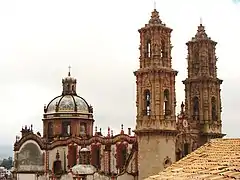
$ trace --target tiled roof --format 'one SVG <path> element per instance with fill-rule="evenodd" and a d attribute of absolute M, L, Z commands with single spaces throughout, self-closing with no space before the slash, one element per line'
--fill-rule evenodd
<path fill-rule="evenodd" d="M 144 180 L 164 180 L 168 179 L 183 180 L 189 179 L 208 180 L 229 179 L 227 180 L 234 179 L 240 179 L 240 138 L 238 139 L 216 139 L 212 140 L 196 150 L 172 165 L 157 175 L 152 176 Z"/>

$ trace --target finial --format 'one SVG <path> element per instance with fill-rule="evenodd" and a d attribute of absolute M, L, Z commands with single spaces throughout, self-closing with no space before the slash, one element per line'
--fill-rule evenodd
<path fill-rule="evenodd" d="M 156 0 L 154 0 L 154 8 L 156 11 Z"/>
<path fill-rule="evenodd" d="M 113 137 L 113 130 L 111 130 L 111 137 Z"/>
<path fill-rule="evenodd" d="M 122 123 L 121 126 L 121 134 L 124 134 L 123 125 Z"/>
<path fill-rule="evenodd" d="M 110 127 L 108 127 L 108 137 L 110 137 Z"/>
<path fill-rule="evenodd" d="M 200 25 L 202 25 L 202 17 L 200 17 Z"/>
<path fill-rule="evenodd" d="M 71 66 L 69 64 L 68 69 L 69 69 L 68 76 L 71 76 Z"/>

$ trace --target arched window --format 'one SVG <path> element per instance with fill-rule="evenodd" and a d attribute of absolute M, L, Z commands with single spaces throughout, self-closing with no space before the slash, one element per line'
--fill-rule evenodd
<path fill-rule="evenodd" d="M 53 137 L 53 122 L 49 122 L 48 125 L 48 137 Z"/>
<path fill-rule="evenodd" d="M 66 121 L 62 122 L 62 134 L 63 136 L 67 136 L 71 135 L 71 122 L 69 121 Z"/>
<path fill-rule="evenodd" d="M 145 102 L 145 113 L 143 114 L 148 115 L 150 115 L 151 108 L 150 110 L 151 106 L 151 98 L 150 91 L 148 90 L 146 90 L 144 94 L 145 96 L 144 100 Z"/>
<path fill-rule="evenodd" d="M 62 164 L 60 158 L 59 152 L 57 151 L 56 155 L 56 159 L 53 164 L 53 172 L 55 175 L 59 175 L 62 174 L 63 170 L 62 172 Z"/>
<path fill-rule="evenodd" d="M 149 39 L 146 44 L 146 51 L 147 49 L 145 56 L 146 57 L 151 57 L 151 42 Z"/>
<path fill-rule="evenodd" d="M 117 148 L 117 167 L 120 171 L 120 173 L 123 169 L 125 165 L 127 158 L 127 145 L 123 143 L 122 143 L 118 145 Z"/>
<path fill-rule="evenodd" d="M 215 121 L 217 120 L 217 116 L 216 105 L 216 101 L 215 97 L 212 97 L 211 101 L 212 115 L 212 120 Z"/>
<path fill-rule="evenodd" d="M 75 92 L 75 89 L 73 84 L 72 87 L 72 92 Z"/>
<path fill-rule="evenodd" d="M 199 114 L 199 101 L 198 97 L 194 97 L 193 100 L 193 116 L 197 117 Z"/>
<path fill-rule="evenodd" d="M 170 90 L 166 89 L 164 91 L 164 114 L 166 115 L 170 115 L 171 112 L 170 111 L 169 102 L 170 104 L 169 99 L 170 101 L 169 95 L 169 91 Z"/>

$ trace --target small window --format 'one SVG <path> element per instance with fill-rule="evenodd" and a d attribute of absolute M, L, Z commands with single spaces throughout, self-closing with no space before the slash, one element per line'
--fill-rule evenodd
<path fill-rule="evenodd" d="M 73 84 L 72 87 L 72 92 L 75 92 L 75 88 Z"/>
<path fill-rule="evenodd" d="M 62 124 L 62 132 L 63 136 L 70 136 L 71 132 L 71 123 L 68 121 L 64 121 Z"/>
<path fill-rule="evenodd" d="M 169 102 L 170 104 L 169 99 L 170 101 L 169 95 L 169 91 L 170 90 L 166 89 L 164 91 L 164 114 L 166 115 L 170 115 L 170 107 Z"/>
<path fill-rule="evenodd" d="M 151 42 L 149 41 L 147 45 L 148 58 L 149 57 L 151 56 Z"/>
<path fill-rule="evenodd" d="M 145 113 L 143 114 L 148 115 L 150 115 L 151 109 L 151 99 L 150 92 L 151 91 L 147 90 L 145 92 Z"/>
<path fill-rule="evenodd" d="M 151 56 L 151 42 L 149 39 L 146 44 L 146 49 L 145 56 L 146 58 L 150 58 Z"/>

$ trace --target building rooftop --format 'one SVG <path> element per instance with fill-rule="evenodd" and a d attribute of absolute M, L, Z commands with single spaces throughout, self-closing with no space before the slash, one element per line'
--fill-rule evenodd
<path fill-rule="evenodd" d="M 240 138 L 238 139 L 214 139 L 204 145 L 188 155 L 170 166 L 163 171 L 156 175 L 150 177 L 144 180 L 156 180 L 175 179 L 179 180 L 194 179 L 214 180 L 221 179 L 240 179 Z"/>

